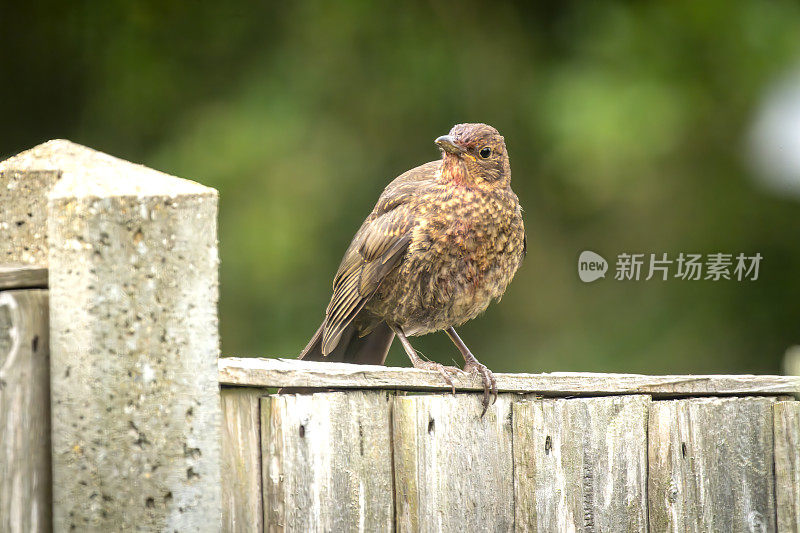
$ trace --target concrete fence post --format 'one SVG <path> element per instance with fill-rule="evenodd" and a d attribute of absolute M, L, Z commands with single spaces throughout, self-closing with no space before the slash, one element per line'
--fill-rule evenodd
<path fill-rule="evenodd" d="M 217 309 L 218 292 L 217 195 L 216 190 L 121 160 L 66 141 L 50 141 L 16 157 L 23 170 L 55 170 L 59 175 L 47 203 L 47 251 L 50 297 L 53 494 L 53 521 L 56 531 L 123 530 L 214 531 L 220 528 L 220 402 L 217 373 L 219 347 Z"/>

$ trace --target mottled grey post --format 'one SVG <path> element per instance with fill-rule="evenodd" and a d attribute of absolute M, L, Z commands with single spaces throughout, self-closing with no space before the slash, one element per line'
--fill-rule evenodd
<path fill-rule="evenodd" d="M 0 162 L 0 263 L 7 264 L 11 263 L 47 265 L 46 227 L 47 215 L 47 195 L 61 175 L 49 161 L 37 160 L 32 155 L 35 150 L 29 150 L 7 160 Z"/>
<path fill-rule="evenodd" d="M 66 141 L 50 141 L 17 157 L 30 169 L 55 170 L 58 176 L 47 205 L 47 256 L 49 261 L 53 475 L 53 523 L 56 530 L 99 531 L 144 530 L 212 531 L 220 528 L 220 403 L 217 376 L 218 340 L 217 305 L 218 292 L 217 191 L 112 157 Z"/>

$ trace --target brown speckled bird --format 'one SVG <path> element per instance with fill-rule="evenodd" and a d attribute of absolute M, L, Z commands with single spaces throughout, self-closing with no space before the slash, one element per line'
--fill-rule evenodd
<path fill-rule="evenodd" d="M 414 367 L 438 371 L 455 392 L 450 374 L 461 370 L 421 359 L 406 337 L 444 330 L 465 358 L 464 371 L 479 374 L 484 384 L 484 414 L 489 404 L 489 392 L 497 396 L 496 382 L 490 370 L 476 359 L 453 329 L 482 313 L 493 299 L 500 299 L 521 263 L 527 248 L 520 204 L 510 185 L 511 171 L 504 139 L 495 128 L 484 124 L 459 124 L 434 141 L 442 149 L 442 158 L 407 171 L 389 184 L 353 239 L 342 260 L 333 283 L 333 294 L 322 324 L 301 354 L 300 359 L 368 364 L 383 364 L 394 336 L 398 336 Z"/>

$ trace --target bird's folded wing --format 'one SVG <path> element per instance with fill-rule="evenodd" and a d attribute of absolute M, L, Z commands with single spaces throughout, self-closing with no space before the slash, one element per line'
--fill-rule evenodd
<path fill-rule="evenodd" d="M 326 313 L 326 325 L 323 333 L 322 354 L 329 354 L 337 345 L 343 332 L 361 310 L 367 301 L 376 291 L 385 277 L 397 264 L 404 254 L 411 239 L 413 221 L 407 206 L 401 204 L 394 209 L 367 220 L 359 231 L 345 254 L 334 281 L 334 292 Z"/>

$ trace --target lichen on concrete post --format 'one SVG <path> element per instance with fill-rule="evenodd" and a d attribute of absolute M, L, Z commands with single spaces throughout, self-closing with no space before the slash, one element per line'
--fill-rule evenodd
<path fill-rule="evenodd" d="M 47 214 L 51 335 L 51 385 L 53 428 L 53 522 L 56 530 L 99 531 L 125 530 L 214 531 L 220 527 L 220 403 L 217 376 L 218 314 L 217 191 L 64 141 L 54 141 L 35 148 L 32 156 L 58 168 L 61 177 L 50 193 Z"/>

